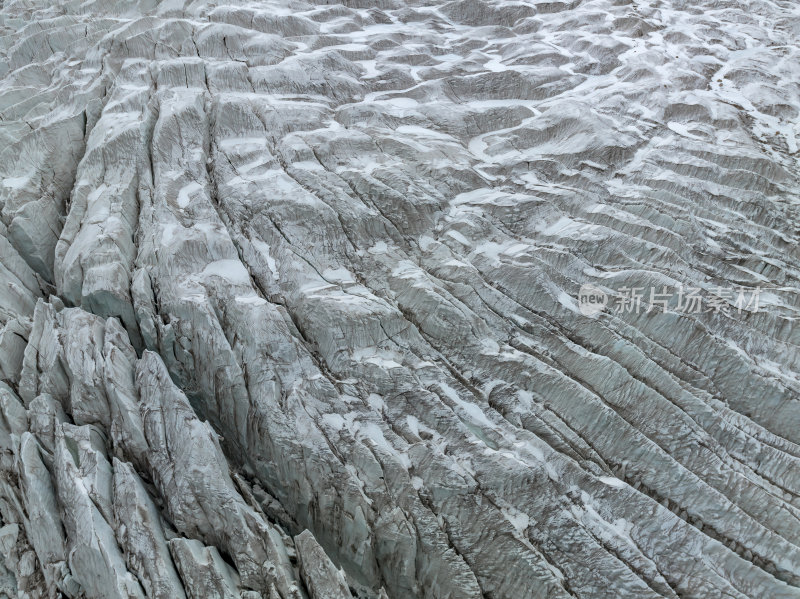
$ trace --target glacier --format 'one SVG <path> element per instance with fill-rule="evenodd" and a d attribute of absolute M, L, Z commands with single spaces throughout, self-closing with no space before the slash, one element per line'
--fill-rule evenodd
<path fill-rule="evenodd" d="M 0 11 L 0 598 L 438 599 L 800 598 L 800 5 L 783 0 L 3 0 Z"/>

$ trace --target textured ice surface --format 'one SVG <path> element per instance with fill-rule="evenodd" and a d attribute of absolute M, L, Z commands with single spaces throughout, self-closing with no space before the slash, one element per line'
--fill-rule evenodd
<path fill-rule="evenodd" d="M 0 597 L 326 599 L 721 598 L 800 598 L 800 248 L 800 120 L 800 8 L 790 0 L 532 0 L 376 1 L 4 0 L 0 13 Z M 633 288 L 672 296 L 663 309 L 617 310 Z M 607 309 L 586 316 L 579 296 L 584 284 L 608 294 Z M 690 291 L 702 299 L 702 311 L 678 308 L 675 296 Z M 750 297 L 760 287 L 760 305 L 739 310 L 735 293 Z"/>

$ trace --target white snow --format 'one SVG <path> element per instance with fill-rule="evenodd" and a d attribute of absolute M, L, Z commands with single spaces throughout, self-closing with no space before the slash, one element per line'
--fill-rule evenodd
<path fill-rule="evenodd" d="M 198 183 L 193 181 L 181 188 L 177 197 L 177 203 L 183 210 L 191 203 L 191 196 L 200 191 L 204 188 Z"/>
<path fill-rule="evenodd" d="M 236 259 L 222 259 L 210 263 L 202 270 L 202 275 L 207 276 L 217 276 L 225 279 L 234 284 L 250 286 L 250 274 L 240 260 Z"/>
<path fill-rule="evenodd" d="M 609 486 L 617 488 L 622 488 L 626 486 L 625 482 L 615 477 L 605 476 L 601 476 L 597 479 Z"/>

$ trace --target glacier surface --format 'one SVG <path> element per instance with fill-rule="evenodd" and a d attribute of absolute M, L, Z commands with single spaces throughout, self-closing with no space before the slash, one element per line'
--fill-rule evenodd
<path fill-rule="evenodd" d="M 800 7 L 790 0 L 163 0 L 3 0 L 0 14 L 0 597 L 215 599 L 618 599 L 787 599 L 800 597 L 800 154 Z M 587 312 L 582 288 L 607 302 Z"/>

